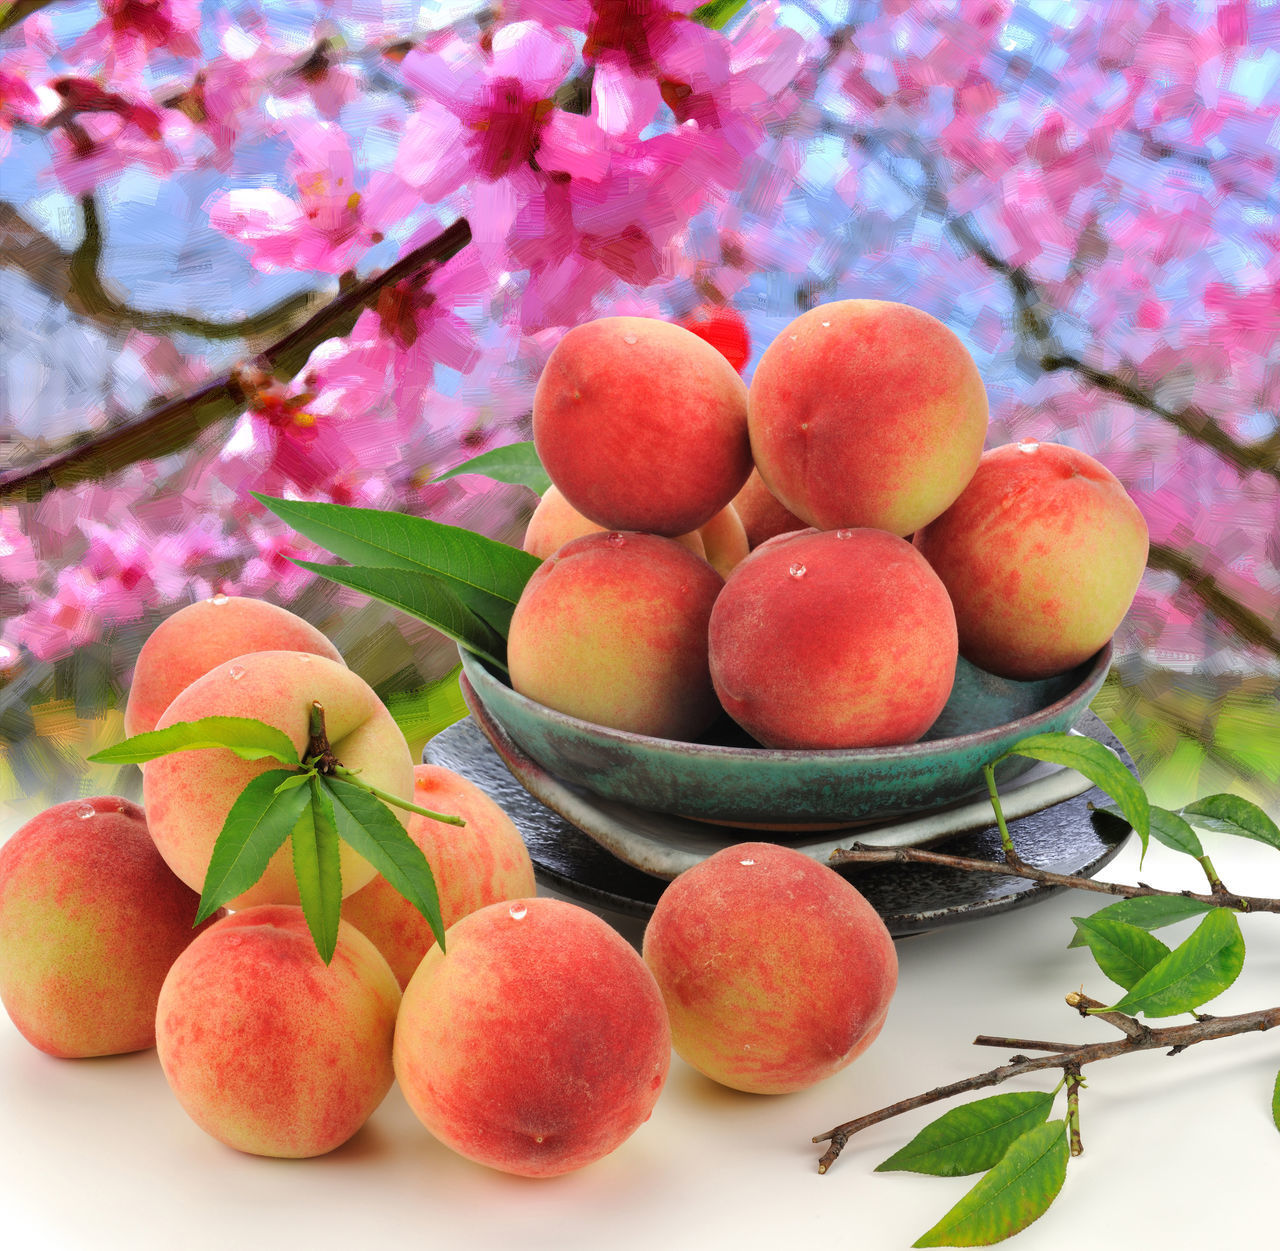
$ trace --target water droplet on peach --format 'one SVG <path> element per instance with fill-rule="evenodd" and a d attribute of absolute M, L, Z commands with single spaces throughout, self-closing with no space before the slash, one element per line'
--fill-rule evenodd
<path fill-rule="evenodd" d="M 229 667 L 228 674 L 232 680 L 238 680 L 243 677 L 246 671 L 243 665 L 236 664 Z"/>
<path fill-rule="evenodd" d="M 90 802 L 84 802 L 79 805 L 76 810 L 76 816 L 81 819 L 89 819 L 96 815 L 96 807 Z"/>
<path fill-rule="evenodd" d="M 625 545 L 625 537 L 620 533 L 615 531 L 608 534 L 607 542 L 613 546 L 618 547 Z"/>
<path fill-rule="evenodd" d="M 806 567 L 803 563 L 795 562 L 789 566 L 788 573 L 793 578 L 801 578 L 807 573 Z"/>
<path fill-rule="evenodd" d="M 847 528 L 843 528 L 836 531 L 836 538 L 840 540 L 845 540 L 853 537 L 854 530 Z"/>
<path fill-rule="evenodd" d="M 218 593 L 211 597 L 208 601 L 210 604 L 217 605 L 223 605 L 229 602 L 229 596 L 224 593 Z"/>
<path fill-rule="evenodd" d="M 829 328 L 832 323 L 828 320 L 823 320 L 821 324 L 823 328 Z"/>
<path fill-rule="evenodd" d="M 524 919 L 527 914 L 527 906 L 521 903 L 515 903 L 510 906 L 509 913 L 512 919 L 518 921 Z"/>
<path fill-rule="evenodd" d="M 1038 440 L 1026 438 L 1019 440 L 1017 446 L 1019 451 L 1030 454 L 1036 452 L 1040 445 Z"/>
<path fill-rule="evenodd" d="M 632 334 L 628 334 L 623 336 L 623 342 L 628 345 L 635 345 L 638 341 L 637 335 Z"/>
<path fill-rule="evenodd" d="M 747 858 L 749 859 L 743 859 L 739 861 L 740 865 L 747 867 L 755 866 L 755 859 Z"/>

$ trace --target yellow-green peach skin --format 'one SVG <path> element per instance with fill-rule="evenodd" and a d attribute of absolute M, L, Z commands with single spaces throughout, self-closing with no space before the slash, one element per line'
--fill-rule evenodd
<path fill-rule="evenodd" d="M 416 765 L 413 801 L 419 806 L 464 818 L 466 825 L 459 827 L 414 813 L 409 816 L 407 830 L 429 861 L 437 888 L 444 928 L 489 903 L 535 894 L 536 886 L 532 861 L 517 828 L 501 807 L 471 781 L 440 765 Z M 435 939 L 426 918 L 380 875 L 342 902 L 342 916 L 373 941 L 387 959 L 403 989 Z"/>
<path fill-rule="evenodd" d="M 1025 680 L 1048 677 L 1069 670 L 1093 655 L 1110 639 L 1129 608 L 1144 570 L 1148 552 L 1148 527 L 1136 505 L 1113 474 L 1094 458 L 1068 446 L 1026 440 L 985 452 L 974 477 L 952 507 L 915 535 L 914 542 L 945 584 L 955 609 L 961 654 L 977 667 L 1005 677 Z"/>
<path fill-rule="evenodd" d="M 156 1012 L 156 1044 L 163 1072 L 179 1103 L 197 1125 L 218 1140 L 245 1153 L 285 1158 L 311 1157 L 329 1152 L 352 1137 L 382 1101 L 394 1081 L 391 1052 L 401 991 L 389 966 L 371 942 L 346 922 L 340 923 L 336 951 L 329 966 L 320 958 L 299 907 L 265 904 L 231 914 L 202 934 L 173 965 L 162 987 Z"/>
<path fill-rule="evenodd" d="M 60 803 L 32 818 L 0 847 L 0 998 L 18 1031 L 40 1051 L 67 1058 L 117 1054 L 149 1048 L 154 1044 L 155 1010 L 160 987 L 171 964 L 197 934 L 192 927 L 200 900 L 166 867 L 149 835 L 141 807 L 113 795 Z"/>
<path fill-rule="evenodd" d="M 768 843 L 747 843 L 725 848 L 678 876 L 662 893 L 645 931 L 643 953 L 667 1004 L 675 1050 L 686 1062 L 723 1085 L 753 1093 L 784 1093 L 808 1088 L 844 1068 L 870 1045 L 883 1025 L 897 982 L 896 951 L 883 921 L 861 894 L 835 871 L 790 848 Z"/>
<path fill-rule="evenodd" d="M 493 904 L 463 918 L 446 932 L 446 951 L 432 947 L 407 987 L 396 1029 L 394 1057 L 397 1080 L 411 1108 L 431 1133 L 459 1154 L 492 1168 L 528 1177 L 549 1177 L 580 1169 L 614 1150 L 648 1119 L 669 1072 L 671 1039 L 661 993 L 639 955 L 614 929 L 590 911 L 559 900 L 532 898 Z"/>
<path fill-rule="evenodd" d="M 310 652 L 342 664 L 341 654 L 320 631 L 290 611 L 262 600 L 220 594 L 187 606 L 170 615 L 154 629 L 141 648 L 130 683 L 124 718 L 125 733 L 130 736 L 152 730 L 171 701 L 189 684 L 218 665 L 249 652 L 265 650 L 290 650 Z"/>
<path fill-rule="evenodd" d="M 323 704 L 331 751 L 344 766 L 359 771 L 361 780 L 406 800 L 412 796 L 414 763 L 401 730 L 371 687 L 352 670 L 327 658 L 294 651 L 261 651 L 238 657 L 214 669 L 183 690 L 168 707 L 157 728 L 212 715 L 254 717 L 287 733 L 301 757 L 307 752 L 312 701 Z M 196 890 L 202 889 L 215 841 L 235 800 L 251 779 L 269 770 L 287 767 L 272 759 L 245 761 L 224 747 L 170 753 L 149 762 L 144 772 L 144 802 L 153 839 L 174 872 Z M 262 879 L 230 903 L 237 908 L 262 903 L 297 903 L 299 898 L 293 872 L 291 843 L 288 839 L 270 861 Z M 340 848 L 343 891 L 348 895 L 372 879 L 375 869 L 344 842 Z M 406 815 L 400 808 L 389 809 L 403 823 Z"/>
<path fill-rule="evenodd" d="M 542 563 L 525 586 L 512 618 L 508 641 L 508 663 L 513 689 L 540 704 L 596 724 L 663 738 L 688 739 L 703 731 L 719 712 L 708 669 L 706 625 L 724 581 L 707 562 L 670 539 L 648 534 L 615 531 L 590 534 L 571 541 Z"/>
<path fill-rule="evenodd" d="M 752 378 L 749 405 L 749 430 L 754 461 L 765 484 L 785 508 L 816 528 L 874 527 L 905 537 L 943 511 L 959 494 L 975 470 L 984 445 L 988 422 L 988 399 L 974 361 L 960 339 L 940 321 L 909 305 L 877 300 L 845 300 L 814 307 L 789 324 L 765 350 Z"/>

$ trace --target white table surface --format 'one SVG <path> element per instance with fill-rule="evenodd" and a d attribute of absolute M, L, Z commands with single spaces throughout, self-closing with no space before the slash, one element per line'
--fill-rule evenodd
<path fill-rule="evenodd" d="M 514 1178 L 469 1163 L 433 1141 L 394 1088 L 360 1134 L 331 1155 L 307 1161 L 276 1161 L 242 1155 L 209 1138 L 186 1117 L 165 1085 L 154 1051 L 103 1060 L 57 1061 L 30 1047 L 0 1012 L 0 1246 L 14 1250 L 161 1251 L 271 1245 L 321 1251 L 380 1246 L 647 1251 L 686 1248 L 907 1248 L 966 1191 L 972 1180 L 873 1173 L 872 1169 L 954 1101 L 897 1118 L 856 1137 L 827 1176 L 818 1176 L 812 1135 L 861 1113 L 1004 1062 L 1008 1053 L 970 1045 L 977 1033 L 1090 1042 L 1114 1035 L 1105 1023 L 1080 1020 L 1062 998 L 1080 986 L 1099 999 L 1117 993 L 1081 949 L 1069 950 L 1070 918 L 1108 902 L 1104 896 L 1071 892 L 1034 906 L 900 941 L 900 984 L 882 1036 L 854 1065 L 812 1090 L 782 1097 L 751 1096 L 719 1088 L 677 1060 L 651 1120 L 611 1156 L 573 1175 L 542 1181 Z M 1280 1213 L 1280 1135 L 1270 1118 L 1270 1098 L 1280 1060 L 1280 1031 L 1200 1045 L 1175 1058 L 1148 1052 L 1086 1068 L 1081 1104 L 1085 1154 L 1071 1163 L 1063 1192 L 1046 1215 L 1011 1243 L 1022 1251 L 1078 1251 L 1079 1247 L 1247 1248 L 1274 1246 Z M 1221 1014 L 1266 1008 L 1280 1002 L 1280 915 L 1242 917 L 1249 953 L 1242 979 L 1207 1010 Z M 1249 893 L 1280 897 L 1280 853 L 1260 844 L 1206 834 L 1211 854 L 1229 886 Z M 1189 861 L 1154 845 L 1141 877 L 1156 884 L 1201 889 Z M 1138 858 L 1133 840 L 1099 876 L 1133 882 Z M 1050 1089 L 1055 1075 L 1042 1074 L 999 1089 Z M 638 943 L 638 923 L 602 913 Z"/>

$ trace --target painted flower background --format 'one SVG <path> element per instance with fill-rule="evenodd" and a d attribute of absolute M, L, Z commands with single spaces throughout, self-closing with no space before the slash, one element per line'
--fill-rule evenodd
<path fill-rule="evenodd" d="M 178 605 L 218 592 L 268 596 L 310 617 L 410 717 L 413 691 L 449 666 L 448 648 L 426 630 L 315 579 L 291 561 L 317 552 L 254 503 L 250 491 L 411 511 L 516 538 L 533 496 L 474 477 L 432 480 L 478 451 L 528 437 L 528 405 L 542 361 L 568 325 L 618 311 L 679 319 L 723 305 L 745 320 L 754 359 L 794 315 L 818 302 L 856 296 L 909 301 L 946 321 L 974 353 L 991 397 L 991 444 L 1028 436 L 1071 443 L 1101 459 L 1129 488 L 1152 528 L 1151 565 L 1118 643 L 1123 659 L 1098 705 L 1157 783 L 1187 795 L 1226 773 L 1274 804 L 1280 788 L 1273 748 L 1280 677 L 1280 4 L 1239 0 L 911 0 L 692 4 L 692 0 L 513 0 L 491 7 L 398 0 L 223 4 L 182 0 L 71 0 L 0 7 L 0 802 L 17 803 L 71 769 L 87 794 L 103 786 L 81 753 L 118 732 L 114 709 L 146 633 Z M 463 215 L 473 242 L 436 271 L 384 286 L 340 332 L 321 336 L 287 377 L 268 378 L 243 367 L 356 285 L 422 246 Z M 182 405 L 237 369 L 236 403 Z M 163 401 L 177 406 L 176 433 L 157 443 L 146 420 Z"/>

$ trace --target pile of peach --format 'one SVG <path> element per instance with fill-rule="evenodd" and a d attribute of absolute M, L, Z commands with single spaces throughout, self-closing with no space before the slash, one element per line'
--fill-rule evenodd
<path fill-rule="evenodd" d="M 878 1034 L 896 985 L 897 961 L 887 929 L 859 893 L 833 870 L 787 848 L 750 844 L 729 848 L 682 876 L 664 895 L 646 932 L 643 956 L 594 912 L 537 895 L 530 857 L 511 819 L 471 782 L 445 769 L 413 763 L 403 735 L 377 696 L 318 631 L 282 608 L 220 595 L 175 613 L 154 632 L 139 656 L 125 718 L 130 735 L 212 716 L 251 716 L 285 731 L 303 754 L 313 700 L 324 704 L 331 751 L 389 794 L 465 818 L 461 827 L 394 809 L 432 866 L 447 930 L 442 951 L 424 918 L 347 846 L 342 846 L 342 919 L 332 962 L 320 958 L 298 901 L 287 839 L 259 882 L 193 931 L 212 846 L 233 803 L 248 781 L 277 762 L 246 760 L 220 746 L 158 756 L 143 767 L 143 807 L 111 795 L 69 801 L 37 815 L 0 847 L 0 997 L 18 1031 L 41 1051 L 62 1058 L 110 1055 L 152 1047 L 182 1110 L 213 1138 L 249 1154 L 301 1158 L 326 1153 L 352 1137 L 397 1082 L 412 1111 L 442 1143 L 473 1160 L 517 1175 L 550 1176 L 576 1169 L 614 1150 L 648 1119 L 667 1077 L 672 1047 L 710 1077 L 740 1089 L 775 1093 L 809 1086 L 848 1065 Z"/>
<path fill-rule="evenodd" d="M 982 452 L 988 429 L 987 397 L 975 363 L 957 336 L 935 318 L 906 304 L 851 299 L 817 307 L 794 320 L 762 353 L 749 388 L 714 347 L 681 327 L 646 318 L 608 317 L 570 329 L 551 353 L 535 391 L 533 439 L 552 484 L 530 521 L 524 548 L 544 559 L 516 608 L 507 645 L 512 686 L 537 702 L 599 725 L 665 738 L 694 739 L 724 710 L 760 744 L 779 748 L 854 748 L 910 744 L 925 734 L 950 696 L 959 655 L 983 669 L 1013 679 L 1039 679 L 1075 668 L 1106 643 L 1129 608 L 1147 559 L 1148 527 L 1117 479 L 1096 460 L 1070 447 L 1028 440 Z"/>

